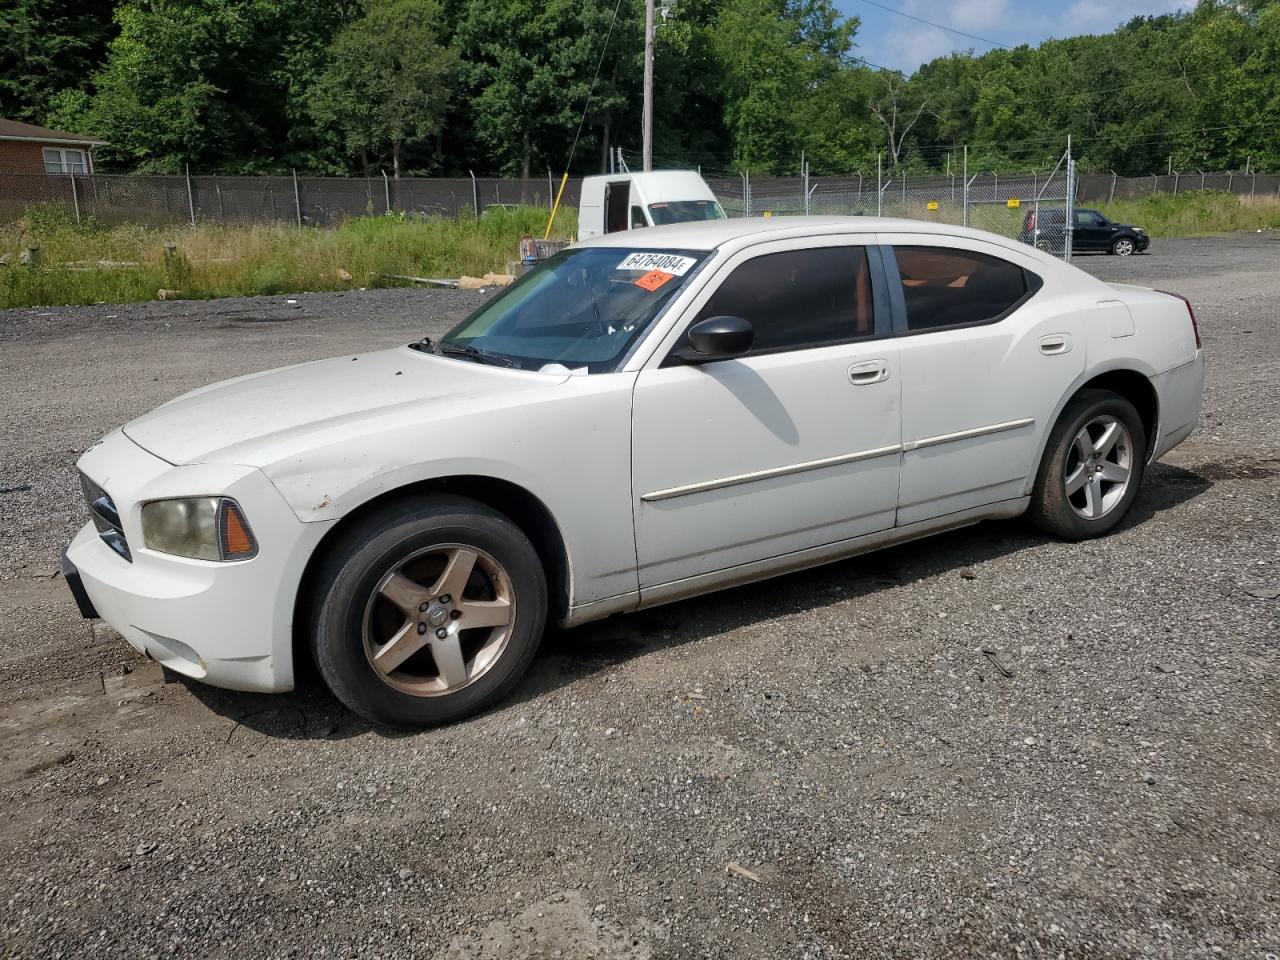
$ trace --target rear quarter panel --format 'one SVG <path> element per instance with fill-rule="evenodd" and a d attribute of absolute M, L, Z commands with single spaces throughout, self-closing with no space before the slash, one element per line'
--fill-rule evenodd
<path fill-rule="evenodd" d="M 1112 337 L 1103 324 L 1090 340 L 1097 345 L 1090 355 L 1100 361 L 1117 357 L 1131 356 L 1146 367 L 1148 376 L 1158 375 L 1195 360 L 1197 352 L 1195 335 L 1185 302 L 1172 295 L 1151 289 L 1123 284 L 1111 284 L 1112 295 L 1104 299 L 1117 300 L 1126 306 L 1133 320 L 1133 336 Z"/>

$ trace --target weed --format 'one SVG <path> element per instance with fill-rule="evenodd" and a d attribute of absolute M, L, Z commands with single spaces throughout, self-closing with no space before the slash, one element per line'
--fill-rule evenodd
<path fill-rule="evenodd" d="M 0 253 L 13 265 L 0 268 L 0 308 L 145 300 L 154 298 L 160 288 L 177 290 L 187 298 L 275 294 L 405 284 L 394 276 L 448 277 L 499 271 L 518 257 L 518 240 L 524 234 L 543 235 L 548 211 L 536 208 L 492 209 L 479 218 L 450 219 L 379 215 L 352 219 L 333 229 L 301 229 L 286 225 L 227 226 L 211 224 L 188 227 L 151 228 L 134 225 L 107 228 L 91 223 L 76 224 L 57 208 L 32 207 L 19 222 L 0 227 Z M 41 267 L 33 269 L 17 265 L 19 251 L 28 244 L 41 247 Z M 574 210 L 560 210 L 554 235 L 565 238 L 576 233 Z"/>

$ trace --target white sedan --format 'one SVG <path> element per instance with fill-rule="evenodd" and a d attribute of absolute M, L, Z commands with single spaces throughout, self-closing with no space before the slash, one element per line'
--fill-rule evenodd
<path fill-rule="evenodd" d="M 1204 378 L 1199 337 L 1189 303 L 1171 294 L 1105 283 L 1016 241 L 944 225 L 865 218 L 781 218 L 689 224 L 609 235 L 563 252 L 479 308 L 439 342 L 325 360 L 239 378 L 189 393 L 107 435 L 78 462 L 91 518 L 67 550 L 64 569 L 84 616 L 102 616 L 135 648 L 175 671 L 237 690 L 291 690 L 299 657 L 311 656 L 338 699 L 376 722 L 414 726 L 453 720 L 492 704 L 511 690 L 532 660 L 548 617 L 569 626 L 771 576 L 983 520 L 1027 514 L 1043 531 L 1072 541 L 1102 535 L 1120 522 L 1137 496 L 1146 464 L 1188 437 L 1197 422 Z"/>

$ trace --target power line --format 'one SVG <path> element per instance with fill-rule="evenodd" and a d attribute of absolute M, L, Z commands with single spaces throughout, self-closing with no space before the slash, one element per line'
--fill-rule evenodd
<path fill-rule="evenodd" d="M 890 7 L 875 0 L 860 0 L 864 3 L 882 10 L 950 33 L 993 46 L 1009 49 L 1014 49 L 1012 46 L 999 42 L 951 28 L 927 19 Z"/>
<path fill-rule="evenodd" d="M 607 50 L 610 37 L 617 19 L 622 0 L 616 0 L 612 18 L 604 40 L 593 78 L 591 83 L 577 130 L 568 155 L 564 169 L 569 170 L 585 121 Z"/>

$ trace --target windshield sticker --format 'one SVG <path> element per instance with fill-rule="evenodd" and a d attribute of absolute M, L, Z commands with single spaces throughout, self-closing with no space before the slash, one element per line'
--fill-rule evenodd
<path fill-rule="evenodd" d="M 673 274 L 658 270 L 652 270 L 635 281 L 635 285 L 650 292 L 654 292 L 662 286 L 674 278 Z"/>
<path fill-rule="evenodd" d="M 630 270 L 659 271 L 674 276 L 683 276 L 697 262 L 695 258 L 671 254 L 652 252 L 632 253 L 615 268 L 619 270 Z"/>

